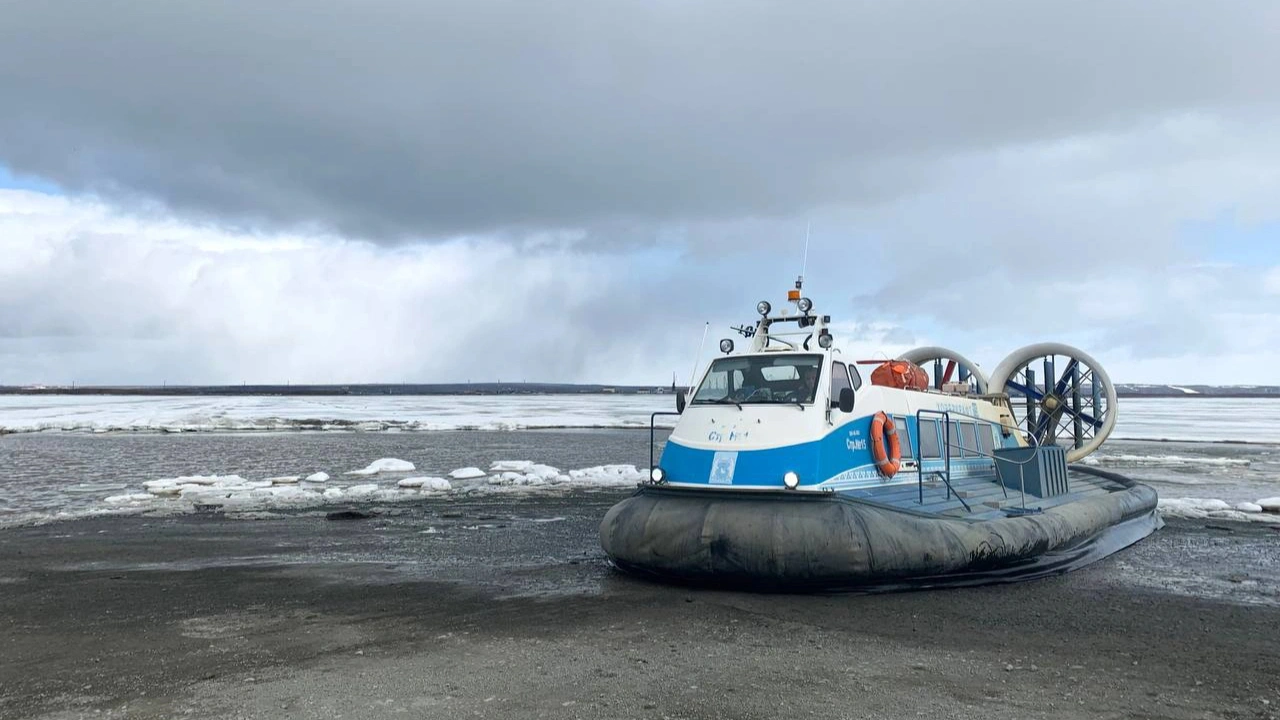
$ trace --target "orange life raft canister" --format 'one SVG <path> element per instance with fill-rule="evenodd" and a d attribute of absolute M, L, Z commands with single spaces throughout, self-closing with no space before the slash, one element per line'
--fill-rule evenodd
<path fill-rule="evenodd" d="M 871 426 L 871 447 L 874 460 L 880 473 L 887 478 L 892 478 L 900 468 L 901 452 L 899 440 L 893 420 L 883 412 L 878 412 L 873 418 Z"/>
<path fill-rule="evenodd" d="M 929 386 L 929 376 L 921 367 L 907 360 L 897 359 L 885 362 L 878 366 L 871 374 L 871 382 L 876 385 L 913 390 L 927 390 Z"/>

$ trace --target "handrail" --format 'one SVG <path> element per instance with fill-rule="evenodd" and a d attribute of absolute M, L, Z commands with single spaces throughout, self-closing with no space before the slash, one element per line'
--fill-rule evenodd
<path fill-rule="evenodd" d="M 667 416 L 678 416 L 682 414 L 681 412 L 667 411 L 658 411 L 652 413 L 650 419 L 650 436 L 649 455 L 650 459 L 648 469 L 651 479 L 654 466 L 655 418 L 660 415 Z"/>
<path fill-rule="evenodd" d="M 1039 440 L 1031 433 L 1027 433 L 1017 426 L 1011 426 L 967 413 L 957 411 L 953 414 L 980 422 L 1021 433 L 1030 446 L 1037 448 L 1043 447 Z M 1024 461 L 1008 460 L 1001 460 L 1019 466 L 1020 484 L 1020 501 L 1022 510 L 1026 511 L 1025 478 L 1023 467 L 1035 458 L 1036 453 L 1034 453 Z M 980 448 L 976 448 L 971 451 L 976 455 L 996 460 L 994 454 L 984 453 Z M 997 481 L 1001 488 L 1004 497 L 1008 498 L 1007 488 L 997 477 Z M 964 446 L 961 442 L 957 447 L 967 454 L 971 449 Z M 947 434 L 950 435 L 949 418 L 950 412 L 944 413 L 948 420 Z M 947 447 L 949 459 L 950 444 L 948 440 Z M 921 499 L 923 494 L 921 485 Z M 928 411 L 936 413 L 940 411 Z"/>
<path fill-rule="evenodd" d="M 951 472 L 950 433 L 949 411 L 921 408 L 916 411 L 917 427 L 917 439 L 920 435 L 921 418 L 924 414 L 941 415 L 946 429 L 946 440 L 944 444 L 945 476 L 940 474 L 948 490 L 947 499 L 949 500 L 953 491 L 949 480 Z M 917 464 L 919 503 L 923 505 L 923 467 L 924 459 L 922 451 Z M 967 505 L 957 494 L 957 498 L 969 509 Z"/>
<path fill-rule="evenodd" d="M 929 471 L 943 481 L 947 488 L 947 500 L 953 492 L 968 512 L 972 510 L 950 483 L 951 467 L 951 451 L 953 447 L 960 449 L 964 455 L 973 454 L 995 460 L 994 453 L 985 453 L 979 448 L 970 449 L 964 446 L 962 438 L 953 446 L 951 435 L 951 418 L 953 414 L 957 416 L 1021 433 L 1020 428 L 960 411 L 939 410 L 922 408 L 916 411 L 917 426 L 916 435 L 921 436 L 921 419 L 926 414 L 940 416 L 944 426 L 944 471 L 940 472 L 936 470 Z M 1021 467 L 1033 461 L 1034 455 L 1023 461 L 1011 460 L 1007 461 L 1019 466 L 1020 474 L 1020 500 L 1022 509 L 1026 509 L 1025 488 L 1025 478 Z M 918 502 L 923 505 L 923 492 L 924 458 L 922 452 L 917 464 L 918 486 Z M 1027 434 L 1026 438 L 1031 446 L 1038 448 L 1041 444 L 1033 435 Z M 1009 498 L 1007 488 L 997 477 L 997 482 L 1005 498 Z"/>
<path fill-rule="evenodd" d="M 947 499 L 949 500 L 953 492 L 957 499 L 968 512 L 972 512 L 972 508 L 968 505 L 958 491 L 955 491 L 948 478 L 941 472 L 933 469 L 930 473 L 939 477 L 945 484 L 948 490 Z M 920 489 L 921 499 L 921 504 L 923 504 L 922 498 L 923 494 L 922 482 Z"/>

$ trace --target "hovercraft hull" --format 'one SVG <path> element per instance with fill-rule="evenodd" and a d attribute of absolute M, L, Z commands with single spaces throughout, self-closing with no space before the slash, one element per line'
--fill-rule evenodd
<path fill-rule="evenodd" d="M 851 590 L 865 592 L 1017 581 L 1073 570 L 1129 546 L 1161 527 L 1155 490 L 1130 481 L 1116 491 L 1052 507 L 1037 513 L 977 520 L 944 517 L 832 493 L 768 494 L 646 486 L 613 507 L 603 519 L 600 530 L 603 548 L 614 564 L 623 571 L 672 581 L 775 591 Z"/>

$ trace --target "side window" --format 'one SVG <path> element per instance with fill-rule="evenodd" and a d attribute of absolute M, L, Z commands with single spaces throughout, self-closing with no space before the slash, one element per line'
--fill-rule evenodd
<path fill-rule="evenodd" d="M 898 433 L 903 457 L 915 457 L 915 450 L 912 441 L 912 434 L 908 425 L 908 419 L 904 416 L 894 416 L 894 421 L 897 433 Z"/>
<path fill-rule="evenodd" d="M 831 392 L 830 399 L 833 407 L 838 404 L 840 393 L 842 389 L 852 387 L 849 380 L 848 371 L 844 363 L 838 362 L 833 362 L 832 366 L 831 385 Z"/>
<path fill-rule="evenodd" d="M 985 456 L 990 457 L 994 451 L 994 436 L 995 428 L 984 423 L 977 432 L 978 446 L 981 451 Z"/>
<path fill-rule="evenodd" d="M 862 387 L 862 379 L 855 363 L 848 366 L 848 368 L 852 383 L 852 386 L 856 391 Z"/>
<path fill-rule="evenodd" d="M 969 422 L 961 423 L 961 438 L 965 456 L 980 456 L 975 425 Z"/>
<path fill-rule="evenodd" d="M 939 435 L 939 424 L 937 420 L 931 419 L 921 421 L 919 428 L 919 437 L 920 455 L 922 459 L 937 459 L 942 457 Z"/>
<path fill-rule="evenodd" d="M 961 438 L 959 421 L 954 420 L 949 421 L 949 436 L 944 439 L 949 443 L 950 453 L 952 457 L 963 457 L 963 443 Z"/>

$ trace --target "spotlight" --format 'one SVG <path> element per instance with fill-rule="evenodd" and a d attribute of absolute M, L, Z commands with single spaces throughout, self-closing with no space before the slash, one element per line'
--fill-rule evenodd
<path fill-rule="evenodd" d="M 763 316 L 767 316 L 771 309 L 771 305 L 766 301 L 760 301 L 757 305 L 757 310 L 759 314 Z"/>
<path fill-rule="evenodd" d="M 720 348 L 721 352 L 727 354 L 733 351 L 734 345 L 733 340 L 728 338 L 720 340 Z"/>
<path fill-rule="evenodd" d="M 788 471 L 783 475 L 784 484 L 787 489 L 797 489 L 799 482 L 799 475 L 793 471 Z"/>
<path fill-rule="evenodd" d="M 800 312 L 807 314 L 812 308 L 812 300 L 806 297 L 803 297 L 798 300 L 797 306 Z"/>

